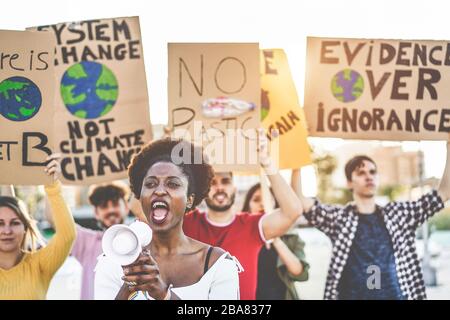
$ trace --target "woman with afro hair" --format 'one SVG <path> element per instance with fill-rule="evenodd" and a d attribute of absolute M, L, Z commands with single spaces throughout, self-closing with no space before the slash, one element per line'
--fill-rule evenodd
<path fill-rule="evenodd" d="M 128 169 L 131 190 L 140 202 L 147 221 L 153 232 L 153 239 L 133 264 L 123 267 L 104 256 L 100 257 L 96 268 L 95 289 L 95 299 L 115 299 L 119 300 L 130 299 L 168 300 L 189 299 L 205 300 L 210 299 L 239 299 L 239 282 L 237 261 L 226 252 L 219 248 L 210 246 L 186 236 L 183 231 L 183 218 L 186 213 L 196 207 L 208 193 L 211 180 L 214 174 L 213 169 L 208 163 L 202 149 L 184 140 L 166 138 L 150 143 L 134 156 Z"/>

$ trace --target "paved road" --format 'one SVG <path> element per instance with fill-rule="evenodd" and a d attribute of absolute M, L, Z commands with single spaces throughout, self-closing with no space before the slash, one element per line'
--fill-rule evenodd
<path fill-rule="evenodd" d="M 331 253 L 331 245 L 327 237 L 317 230 L 316 229 L 301 229 L 300 234 L 306 244 L 305 249 L 305 253 L 310 265 L 310 276 L 309 281 L 302 283 L 297 283 L 296 286 L 302 299 L 310 300 L 311 299 L 322 299 L 325 286 L 325 280 L 328 269 L 328 265 Z M 427 295 L 430 300 L 450 300 L 450 246 L 438 246 L 440 252 L 439 257 L 432 259 L 432 266 L 436 268 L 437 272 L 437 278 L 438 286 L 434 287 L 427 287 Z"/>
<path fill-rule="evenodd" d="M 331 244 L 325 235 L 315 229 L 309 228 L 300 230 L 300 234 L 306 243 L 305 252 L 308 260 L 311 266 L 310 271 L 310 278 L 307 282 L 297 283 L 296 285 L 302 299 L 311 300 L 322 300 L 330 256 Z M 81 267 L 77 261 L 73 258 L 69 258 L 63 266 L 58 272 L 52 282 L 48 294 L 48 300 L 58 299 L 78 300 L 80 295 Z M 450 246 L 440 247 L 440 254 L 438 258 L 433 260 L 432 265 L 437 269 L 437 276 L 438 286 L 427 288 L 428 298 L 435 300 L 450 300 Z"/>

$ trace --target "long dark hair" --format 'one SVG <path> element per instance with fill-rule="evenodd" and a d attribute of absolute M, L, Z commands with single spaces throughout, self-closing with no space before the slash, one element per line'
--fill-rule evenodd
<path fill-rule="evenodd" d="M 244 204 L 243 202 L 242 212 L 250 212 L 250 203 L 252 196 L 253 198 L 254 193 L 260 189 L 261 189 L 261 184 L 259 183 L 257 183 L 251 187 L 248 191 L 245 197 Z M 275 201 L 275 208 L 277 208 L 279 207 L 278 203 L 273 194 L 272 189 L 270 189 L 270 191 Z"/>

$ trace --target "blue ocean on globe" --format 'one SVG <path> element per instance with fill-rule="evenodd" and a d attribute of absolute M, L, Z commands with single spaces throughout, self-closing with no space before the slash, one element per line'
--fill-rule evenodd
<path fill-rule="evenodd" d="M 27 78 L 19 76 L 14 76 L 0 82 L 0 114 L 9 120 L 16 121 L 25 121 L 31 118 L 37 114 L 42 104 L 42 95 L 37 85 Z"/>
<path fill-rule="evenodd" d="M 62 98 L 65 105 L 69 112 L 80 118 L 87 119 L 94 119 L 102 116 L 108 113 L 113 107 L 117 100 L 118 92 L 118 85 L 117 80 L 111 70 L 104 65 L 100 63 L 89 61 L 84 61 L 75 64 L 68 68 L 62 77 L 60 89 Z"/>

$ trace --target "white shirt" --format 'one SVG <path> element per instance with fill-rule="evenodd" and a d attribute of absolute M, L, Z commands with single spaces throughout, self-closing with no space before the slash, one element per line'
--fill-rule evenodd
<path fill-rule="evenodd" d="M 174 287 L 171 289 L 181 300 L 239 300 L 239 288 L 238 265 L 235 258 L 231 259 L 227 259 L 228 253 L 224 253 L 209 269 L 198 282 L 188 286 L 182 287 Z M 121 278 L 125 275 L 121 266 L 108 257 L 103 255 L 98 258 L 97 265 L 95 269 L 95 300 L 114 300 L 124 282 Z M 130 296 L 129 300 L 154 300 L 146 292 L 138 291 Z"/>

